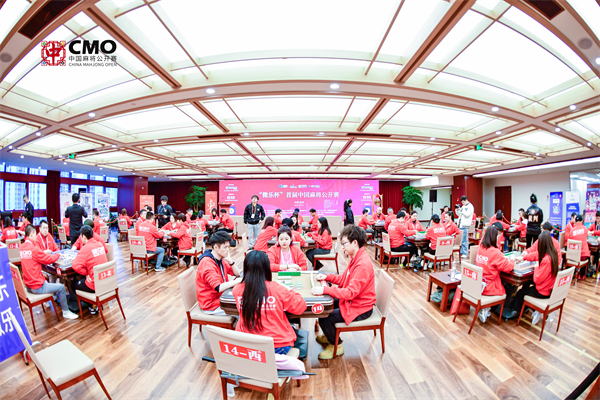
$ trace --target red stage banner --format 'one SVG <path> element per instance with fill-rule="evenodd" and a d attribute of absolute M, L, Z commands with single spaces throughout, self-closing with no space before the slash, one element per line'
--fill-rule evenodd
<path fill-rule="evenodd" d="M 218 192 L 214 191 L 208 191 L 206 192 L 205 193 L 205 215 L 210 215 L 211 212 L 213 208 L 218 208 L 217 199 Z"/>

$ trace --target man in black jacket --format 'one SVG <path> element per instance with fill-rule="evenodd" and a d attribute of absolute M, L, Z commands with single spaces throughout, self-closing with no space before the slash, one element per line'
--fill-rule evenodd
<path fill-rule="evenodd" d="M 70 231 L 69 235 L 71 240 L 71 243 L 75 243 L 79 236 L 81 228 L 83 224 L 83 219 L 88 217 L 87 213 L 83 207 L 79 203 L 80 197 L 78 193 L 74 193 L 72 196 L 73 205 L 67 208 L 65 212 L 65 217 L 69 219 L 69 227 Z"/>
<path fill-rule="evenodd" d="M 161 196 L 161 204 L 157 208 L 156 215 L 158 218 L 159 229 L 169 222 L 170 215 L 175 214 L 171 206 L 167 204 L 168 200 L 168 196 Z"/>
<path fill-rule="evenodd" d="M 543 212 L 537 205 L 537 197 L 534 193 L 530 197 L 531 205 L 526 212 L 528 221 L 527 225 L 526 238 L 526 244 L 527 248 L 530 248 L 532 244 L 536 241 L 541 232 L 541 226 L 543 223 Z"/>
<path fill-rule="evenodd" d="M 33 223 L 34 213 L 34 208 L 30 201 L 29 200 L 27 195 L 23 195 L 23 199 L 25 203 L 25 209 L 23 214 L 25 214 L 30 222 L 31 223 Z"/>
<path fill-rule="evenodd" d="M 245 208 L 243 219 L 244 217 L 244 222 L 247 226 L 248 237 L 249 243 L 249 248 L 252 249 L 260 233 L 260 222 L 266 217 L 265 212 L 262 206 L 258 202 L 259 199 L 257 195 L 253 195 L 251 204 L 248 204 Z"/>

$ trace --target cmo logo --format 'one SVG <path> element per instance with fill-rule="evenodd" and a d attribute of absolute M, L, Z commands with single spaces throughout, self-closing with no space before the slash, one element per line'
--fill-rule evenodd
<path fill-rule="evenodd" d="M 66 66 L 66 48 L 65 50 L 66 42 L 64 41 L 44 41 L 41 43 L 42 47 L 41 54 L 42 59 L 41 66 Z"/>

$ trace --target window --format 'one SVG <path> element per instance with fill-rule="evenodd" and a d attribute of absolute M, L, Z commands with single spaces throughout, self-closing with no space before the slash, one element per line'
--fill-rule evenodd
<path fill-rule="evenodd" d="M 118 182 L 118 178 L 110 177 L 106 177 L 106 181 L 109 182 Z"/>
<path fill-rule="evenodd" d="M 76 173 L 72 173 L 71 176 L 72 178 L 77 179 L 88 179 L 88 175 L 86 174 Z"/>
<path fill-rule="evenodd" d="M 1 164 L 0 165 L 0 172 L 5 172 L 5 164 L 3 163 Z"/>
<path fill-rule="evenodd" d="M 29 170 L 29 174 L 32 175 L 36 175 L 47 176 L 47 170 L 39 168 L 35 169 L 36 168 L 30 168 Z"/>
<path fill-rule="evenodd" d="M 104 181 L 104 176 L 96 175 L 90 175 L 90 178 L 88 179 L 93 180 L 100 181 Z"/>
<path fill-rule="evenodd" d="M 5 210 L 4 205 L 4 180 L 0 180 L 0 208 L 1 210 Z"/>
<path fill-rule="evenodd" d="M 24 208 L 23 196 L 26 194 L 26 183 L 22 182 L 6 182 L 5 187 L 5 210 L 23 210 Z"/>
<path fill-rule="evenodd" d="M 67 193 L 71 192 L 69 190 L 69 184 L 60 184 L 60 193 Z"/>
<path fill-rule="evenodd" d="M 27 174 L 28 173 L 28 169 L 27 167 L 9 166 L 6 168 L 6 172 L 17 173 Z"/>
<path fill-rule="evenodd" d="M 61 171 L 60 176 L 60 177 L 65 178 L 70 178 L 70 174 L 69 172 Z"/>
<path fill-rule="evenodd" d="M 46 202 L 46 183 L 29 183 L 29 198 L 31 202 L 35 209 L 47 209 Z"/>
<path fill-rule="evenodd" d="M 42 219 L 43 220 L 47 220 L 47 218 L 45 217 L 34 217 L 33 220 L 33 225 L 35 226 L 39 226 Z"/>
<path fill-rule="evenodd" d="M 95 208 L 98 208 L 97 201 L 97 194 L 101 194 L 104 193 L 104 187 L 100 186 L 90 186 L 90 193 L 94 193 L 93 202 Z"/>
<path fill-rule="evenodd" d="M 109 207 L 117 207 L 117 203 L 118 189 L 116 188 L 112 188 L 108 187 L 106 188 L 106 192 L 109 196 Z"/>
<path fill-rule="evenodd" d="M 74 193 L 78 193 L 80 188 L 87 192 L 87 186 L 85 185 L 78 185 L 72 184 L 71 187 L 71 192 Z"/>

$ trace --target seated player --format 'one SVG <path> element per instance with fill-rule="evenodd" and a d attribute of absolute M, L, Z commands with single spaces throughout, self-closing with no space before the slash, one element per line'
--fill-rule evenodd
<path fill-rule="evenodd" d="M 85 277 L 84 279 L 76 279 L 72 281 L 70 288 L 71 295 L 75 296 L 77 290 L 93 293 L 95 292 L 94 271 L 94 267 L 108 262 L 105 249 L 104 240 L 99 241 L 95 239 L 93 230 L 90 226 L 84 225 L 81 229 L 80 236 L 83 246 L 73 261 L 72 266 L 77 273 Z M 99 311 L 96 306 L 91 306 L 89 310 L 91 314 L 95 314 Z"/>
<path fill-rule="evenodd" d="M 231 234 L 234 230 L 234 222 L 230 215 L 228 213 L 226 209 L 222 209 L 220 210 L 221 216 L 220 221 L 223 226 L 223 227 L 218 230 L 221 230 Z"/>
<path fill-rule="evenodd" d="M 501 251 L 505 248 L 505 244 L 506 240 L 504 234 L 504 229 L 502 224 L 498 220 L 491 225 L 495 227 L 498 231 L 497 242 L 497 246 Z"/>
<path fill-rule="evenodd" d="M 375 224 L 377 222 L 373 218 L 369 218 L 368 214 L 369 210 L 365 208 L 359 221 L 358 226 L 362 228 L 368 233 L 373 233 L 373 229 L 369 228 L 371 226 Z"/>
<path fill-rule="evenodd" d="M 197 218 L 191 223 L 195 223 L 198 227 L 204 234 L 205 235 L 207 235 L 207 226 L 208 222 L 206 218 L 203 218 L 204 214 L 203 211 L 199 211 L 197 215 Z"/>
<path fill-rule="evenodd" d="M 565 227 L 565 239 L 567 236 L 574 227 L 576 223 L 577 212 L 573 212 L 571 215 L 571 217 L 569 222 Z"/>
<path fill-rule="evenodd" d="M 503 214 L 501 210 L 498 210 L 496 214 L 490 218 L 490 220 L 489 224 L 492 225 L 497 222 L 501 224 L 503 230 L 508 230 L 510 227 L 510 225 L 503 221 Z"/>
<path fill-rule="evenodd" d="M 446 232 L 446 228 L 442 225 L 440 217 L 436 214 L 434 214 L 431 219 L 431 224 L 426 232 L 426 238 L 430 240 L 429 244 L 427 248 L 423 250 L 424 253 L 436 254 L 437 242 L 438 238 L 445 237 L 447 236 Z"/>
<path fill-rule="evenodd" d="M 146 221 L 146 217 L 147 211 L 146 209 L 142 209 L 141 211 L 140 209 L 139 217 L 135 223 L 136 235 L 139 236 L 139 227 L 142 223 Z"/>
<path fill-rule="evenodd" d="M 453 220 L 453 212 L 449 210 L 446 214 L 445 224 L 446 234 L 446 235 L 450 236 L 454 236 L 458 235 L 461 231 Z"/>
<path fill-rule="evenodd" d="M 59 249 L 55 241 L 53 236 L 49 234 L 49 228 L 48 224 L 45 220 L 41 220 L 39 227 L 39 233 L 37 236 L 35 244 L 38 247 L 47 254 L 54 252 L 59 251 Z"/>
<path fill-rule="evenodd" d="M 292 214 L 296 214 L 297 219 L 297 223 L 301 226 L 304 222 L 304 220 L 302 216 L 300 214 L 300 210 L 299 208 L 295 208 L 294 213 Z"/>
<path fill-rule="evenodd" d="M 220 222 L 220 218 L 219 216 L 216 208 L 213 208 L 211 212 L 211 215 L 209 215 L 208 220 L 211 221 L 215 221 Z"/>
<path fill-rule="evenodd" d="M 449 206 L 445 206 L 439 211 L 441 211 L 440 218 L 443 225 L 446 225 L 449 209 Z M 450 215 L 450 216 L 452 220 L 452 215 Z"/>
<path fill-rule="evenodd" d="M 367 239 L 365 231 L 356 225 L 346 225 L 341 234 L 341 243 L 345 254 L 351 258 L 347 267 L 342 275 L 327 275 L 319 274 L 316 279 L 337 285 L 337 287 L 326 285 L 320 287 L 316 286 L 311 289 L 313 295 L 331 295 L 334 299 L 334 310 L 328 317 L 317 319 L 324 334 L 317 336 L 317 342 L 328 345 L 318 356 L 319 359 L 332 359 L 336 334 L 335 324 L 343 322 L 347 325 L 354 321 L 360 321 L 370 317 L 376 300 L 374 268 L 370 257 L 364 248 Z M 337 349 L 337 355 L 345 354 L 340 337 Z"/>
<path fill-rule="evenodd" d="M 7 240 L 12 239 L 17 239 L 18 237 L 17 230 L 13 225 L 12 219 L 11 218 L 7 216 L 4 221 L 4 227 L 2 230 L 2 235 L 0 239 L 2 242 L 6 243 Z"/>
<path fill-rule="evenodd" d="M 333 246 L 331 231 L 328 224 L 328 220 L 324 217 L 318 218 L 318 231 L 314 232 L 310 232 L 307 234 L 315 240 L 315 248 L 307 251 L 306 254 L 307 257 L 313 266 L 313 270 L 318 270 L 322 268 L 322 262 L 314 260 L 315 255 L 324 254 L 329 254 Z"/>
<path fill-rule="evenodd" d="M 19 231 L 24 232 L 27 226 L 30 225 L 30 222 L 27 215 L 23 213 L 22 215 L 21 213 L 21 219 L 22 223 L 19 229 Z"/>
<path fill-rule="evenodd" d="M 216 231 L 210 238 L 209 243 L 213 249 L 207 249 L 199 258 L 198 268 L 196 274 L 196 289 L 198 304 L 200 308 L 204 313 L 212 315 L 226 315 L 223 309 L 221 309 L 219 300 L 222 293 L 226 290 L 234 286 L 243 280 L 239 277 L 240 273 L 229 253 L 230 237 L 225 231 Z M 229 280 L 229 276 L 235 276 L 235 279 Z"/>
<path fill-rule="evenodd" d="M 301 222 L 299 222 L 299 216 L 297 213 L 293 213 L 290 219 L 293 221 L 293 225 L 291 227 L 292 231 L 295 231 L 299 233 L 303 233 L 303 228 L 302 230 Z"/>
<path fill-rule="evenodd" d="M 416 211 L 413 211 L 410 216 L 410 218 L 406 223 L 408 229 L 413 230 L 420 231 L 424 231 L 424 229 L 418 219 L 417 220 L 418 214 Z"/>
<path fill-rule="evenodd" d="M 234 287 L 233 292 L 240 318 L 235 330 L 274 338 L 275 354 L 287 354 L 293 346 L 297 338 L 296 334 L 289 321 L 286 312 L 297 315 L 302 314 L 306 309 L 306 303 L 302 295 L 273 281 L 269 258 L 263 251 L 251 251 L 244 260 L 244 272 L 242 282 Z"/>
<path fill-rule="evenodd" d="M 538 260 L 538 241 L 536 240 L 531 247 L 525 250 L 522 254 L 523 258 L 527 261 L 531 261 Z M 559 259 L 562 255 L 559 242 L 555 238 L 551 236 L 552 242 L 558 253 Z M 546 221 L 542 226 L 542 233 L 545 231 L 552 232 L 554 228 L 550 222 Z"/>
<path fill-rule="evenodd" d="M 267 253 L 270 261 L 270 266 L 272 271 L 296 271 L 307 270 L 307 260 L 302 250 L 292 244 L 292 232 L 288 226 L 282 226 L 277 232 L 278 243 L 270 248 Z"/>
<path fill-rule="evenodd" d="M 519 212 L 519 217 L 516 224 L 515 225 L 515 230 L 519 232 L 519 240 L 523 242 L 526 242 L 527 222 L 528 221 L 526 217 L 524 217 L 525 210 L 521 207 L 518 212 Z"/>
<path fill-rule="evenodd" d="M 267 252 L 269 248 L 268 243 L 273 237 L 277 235 L 277 230 L 274 226 L 275 222 L 275 218 L 270 216 L 266 218 L 261 231 L 255 243 L 253 250 L 264 251 L 262 252 Z"/>
<path fill-rule="evenodd" d="M 161 230 L 168 231 L 177 231 L 178 229 L 177 219 L 175 215 L 173 214 L 172 213 L 169 217 L 169 222 L 166 223 L 161 229 Z"/>
<path fill-rule="evenodd" d="M 72 245 L 71 249 L 75 250 L 79 250 L 83 247 L 83 243 L 81 237 L 78 237 L 78 238 L 74 244 Z M 98 234 L 94 232 L 94 239 L 99 242 L 103 243 L 106 252 L 108 253 L 108 248 L 105 243 L 103 238 Z M 94 223 L 91 219 L 87 219 L 84 221 L 84 225 L 86 225 L 93 229 L 94 227 Z"/>
<path fill-rule="evenodd" d="M 191 230 L 187 222 L 185 222 L 187 216 L 180 212 L 177 217 L 177 232 L 171 232 L 171 237 L 178 239 L 178 244 L 177 248 L 173 249 L 173 253 L 176 257 L 179 250 L 190 250 L 193 246 L 193 242 L 191 234 Z M 183 258 L 187 268 L 190 266 L 191 256 L 184 256 Z"/>
<path fill-rule="evenodd" d="M 307 244 L 299 231 L 293 229 L 294 222 L 292 218 L 285 218 L 282 222 L 282 227 L 285 226 L 289 227 L 292 232 L 293 238 L 293 242 L 300 242 L 301 247 L 303 247 Z"/>
<path fill-rule="evenodd" d="M 318 227 L 318 223 L 319 217 L 317 214 L 316 210 L 313 208 L 311 208 L 310 211 L 311 216 L 311 220 L 309 221 L 310 225 L 310 232 L 315 232 L 319 229 Z"/>
<path fill-rule="evenodd" d="M 581 241 L 582 245 L 580 260 L 583 261 L 587 260 L 591 255 L 588 244 L 587 239 L 589 232 L 588 228 L 583 225 L 583 219 L 582 215 L 578 214 L 575 219 L 575 225 L 570 231 L 568 235 L 565 235 L 565 243 L 568 243 L 568 240 L 572 240 Z M 579 272 L 579 279 L 584 279 L 586 272 L 586 268 L 581 268 Z"/>
<path fill-rule="evenodd" d="M 130 218 L 127 214 L 127 212 L 126 208 L 122 208 L 121 213 L 118 219 L 120 220 L 118 221 L 124 221 L 127 223 L 127 227 L 128 229 L 131 228 L 132 223 Z"/>
<path fill-rule="evenodd" d="M 146 249 L 148 254 L 157 254 L 155 272 L 164 272 L 166 269 L 161 265 L 164 258 L 165 250 L 163 247 L 157 246 L 157 240 L 163 237 L 165 232 L 157 229 L 155 222 L 154 215 L 152 212 L 146 212 L 146 221 L 141 224 L 138 229 L 139 235 L 145 238 Z"/>
<path fill-rule="evenodd" d="M 105 224 L 102 218 L 100 217 L 99 212 L 98 210 L 94 210 L 93 213 L 93 217 L 94 227 L 93 229 L 94 233 L 95 233 L 99 235 L 100 233 L 100 228 L 105 225 Z"/>
<path fill-rule="evenodd" d="M 391 251 L 396 252 L 409 252 L 409 260 L 410 260 L 419 253 L 417 247 L 411 243 L 405 242 L 405 237 L 415 235 L 417 231 L 408 229 L 405 222 L 406 215 L 403 211 L 399 211 L 396 219 L 392 221 L 388 228 L 388 231 L 390 242 Z"/>
<path fill-rule="evenodd" d="M 60 283 L 53 283 L 47 282 L 42 271 L 42 265 L 52 264 L 60 258 L 60 254 L 47 254 L 34 244 L 36 241 L 36 229 L 31 225 L 25 228 L 25 240 L 20 246 L 20 252 L 21 266 L 24 284 L 29 292 L 35 294 L 57 293 L 60 305 L 63 309 L 62 314 L 65 319 L 75 319 L 79 317 L 69 310 L 66 295 L 66 291 L 64 285 Z"/>
<path fill-rule="evenodd" d="M 376 213 L 374 217 L 376 220 L 377 221 L 385 221 L 386 216 L 382 211 L 382 207 L 377 207 Z"/>
<path fill-rule="evenodd" d="M 278 229 L 281 227 L 282 223 L 282 210 L 280 209 L 277 209 L 276 208 L 274 217 L 275 221 L 274 226 L 277 230 Z"/>
<path fill-rule="evenodd" d="M 387 231 L 389 227 L 389 226 L 397 217 L 397 215 L 393 213 L 393 208 L 389 207 L 387 210 L 388 213 L 386 217 L 385 216 L 384 230 Z"/>
<path fill-rule="evenodd" d="M 189 224 L 192 220 L 193 214 L 193 210 L 192 208 L 188 208 L 186 213 L 185 216 L 185 222 L 187 222 Z"/>

